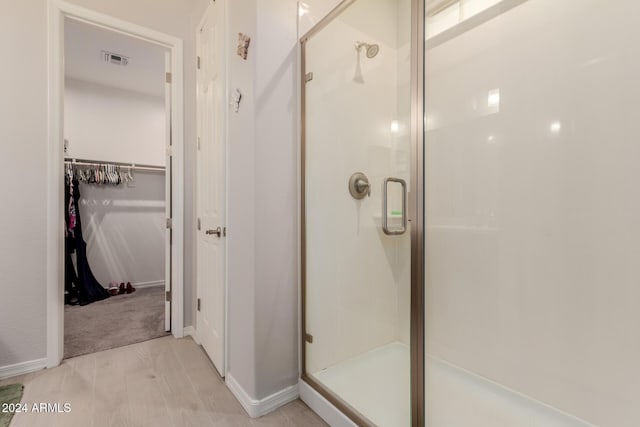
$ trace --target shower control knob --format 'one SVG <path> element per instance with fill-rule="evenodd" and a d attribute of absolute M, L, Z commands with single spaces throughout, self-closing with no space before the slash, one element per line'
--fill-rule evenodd
<path fill-rule="evenodd" d="M 349 191 L 351 195 L 354 199 L 360 200 L 371 194 L 371 188 L 370 183 L 367 177 L 361 172 L 357 172 L 352 175 L 349 180 Z"/>
<path fill-rule="evenodd" d="M 370 195 L 370 186 L 368 182 L 362 179 L 358 179 L 355 184 L 356 188 L 359 193 L 366 192 L 369 197 Z"/>

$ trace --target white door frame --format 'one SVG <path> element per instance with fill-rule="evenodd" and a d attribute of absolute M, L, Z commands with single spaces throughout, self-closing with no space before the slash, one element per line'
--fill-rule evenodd
<path fill-rule="evenodd" d="M 64 51 L 64 19 L 68 18 L 140 39 L 165 47 L 171 52 L 172 96 L 171 134 L 173 147 L 173 174 L 172 178 L 173 196 L 172 200 L 173 206 L 172 289 L 172 334 L 179 339 L 184 333 L 184 296 L 183 281 L 184 259 L 184 169 L 183 114 L 183 43 L 181 39 L 80 7 L 62 0 L 48 0 L 48 101 L 47 190 L 47 224 L 46 247 L 47 256 L 46 275 L 47 303 L 46 309 L 47 331 L 47 367 L 54 367 L 60 364 L 63 356 L 64 322 L 64 224 L 63 141 L 64 75 L 63 55 Z"/>

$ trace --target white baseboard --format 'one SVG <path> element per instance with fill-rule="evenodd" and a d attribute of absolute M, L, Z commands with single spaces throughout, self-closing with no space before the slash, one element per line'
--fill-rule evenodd
<path fill-rule="evenodd" d="M 160 281 L 156 281 L 140 282 L 132 283 L 132 286 L 137 289 L 147 288 L 154 287 L 162 286 L 163 288 L 165 285 L 165 281 L 163 280 L 158 280 Z M 104 288 L 108 290 L 108 287 Z"/>
<path fill-rule="evenodd" d="M 197 331 L 194 326 L 188 326 L 183 329 L 183 336 L 191 336 L 196 343 L 196 344 L 200 345 L 200 340 L 199 342 Z"/>
<path fill-rule="evenodd" d="M 298 385 L 291 386 L 277 392 L 260 400 L 252 399 L 237 381 L 233 377 L 231 373 L 227 373 L 225 380 L 228 387 L 251 418 L 257 418 L 267 414 L 280 407 L 298 398 Z"/>
<path fill-rule="evenodd" d="M 47 359 L 45 358 L 24 362 L 16 364 L 0 367 L 0 380 L 16 376 L 21 375 L 40 370 L 46 368 L 47 364 Z"/>
<path fill-rule="evenodd" d="M 300 397 L 302 401 L 332 427 L 358 427 L 351 420 L 309 385 L 301 379 L 298 386 Z"/>
<path fill-rule="evenodd" d="M 146 288 L 160 286 L 165 286 L 165 281 L 163 280 L 159 280 L 161 281 L 152 281 L 146 282 L 132 283 L 133 288 Z"/>

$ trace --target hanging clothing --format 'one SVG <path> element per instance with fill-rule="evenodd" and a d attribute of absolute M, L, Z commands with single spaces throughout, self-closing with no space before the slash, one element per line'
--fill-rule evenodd
<path fill-rule="evenodd" d="M 83 238 L 81 220 L 78 202 L 80 198 L 79 183 L 75 178 L 65 180 L 65 220 L 66 225 L 65 234 L 65 288 L 70 303 L 75 296 L 79 304 L 84 305 L 110 297 L 107 290 L 97 281 L 90 268 L 86 252 L 86 243 Z M 73 265 L 71 255 L 75 250 L 76 256 L 77 275 Z"/>

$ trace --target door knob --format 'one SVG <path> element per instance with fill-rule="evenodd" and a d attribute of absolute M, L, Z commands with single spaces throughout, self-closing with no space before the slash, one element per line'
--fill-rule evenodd
<path fill-rule="evenodd" d="M 221 237 L 222 233 L 221 227 L 217 227 L 217 229 L 212 229 L 206 230 L 206 234 L 209 235 L 217 235 L 217 237 Z"/>

